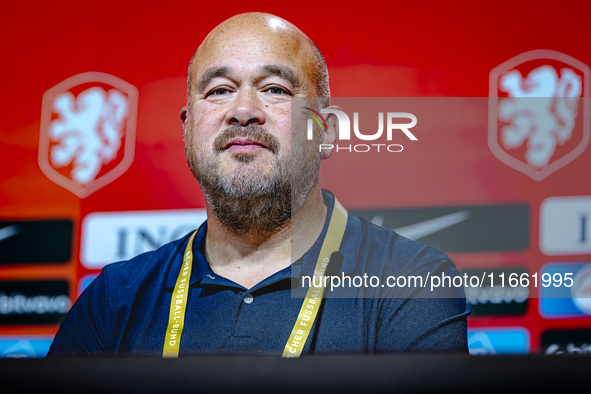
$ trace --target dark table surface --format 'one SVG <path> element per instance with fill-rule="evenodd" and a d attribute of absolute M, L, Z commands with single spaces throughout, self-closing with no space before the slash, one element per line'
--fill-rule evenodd
<path fill-rule="evenodd" d="M 482 356 L 478 357 L 445 355 L 397 355 L 393 356 L 309 356 L 294 360 L 263 357 L 218 357 L 169 359 L 147 358 L 84 358 L 0 360 L 0 393 L 24 392 L 59 393 L 119 392 L 134 393 L 159 392 L 177 393 L 184 392 L 234 392 L 316 393 L 323 392 L 358 393 L 367 392 L 467 392 L 471 393 L 498 392 L 542 393 L 587 392 L 591 375 L 591 356 Z"/>

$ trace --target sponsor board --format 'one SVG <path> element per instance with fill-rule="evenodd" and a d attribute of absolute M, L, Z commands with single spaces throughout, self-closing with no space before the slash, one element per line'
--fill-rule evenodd
<path fill-rule="evenodd" d="M 206 209 L 188 209 L 186 210 L 163 210 L 116 212 L 98 212 L 87 215 L 82 222 L 82 232 L 80 258 L 82 265 L 89 269 L 100 269 L 104 266 L 111 263 L 130 259 L 142 253 L 152 251 L 168 243 L 177 239 L 198 228 L 206 219 Z"/>
<path fill-rule="evenodd" d="M 91 283 L 100 275 L 98 274 L 88 274 L 80 278 L 80 279 L 78 283 L 78 297 L 90 284 Z"/>
<path fill-rule="evenodd" d="M 582 354 L 591 355 L 591 330 L 551 330 L 543 332 L 541 339 L 542 353 L 548 355 L 554 355 L 567 354 L 571 355 L 576 354 Z"/>
<path fill-rule="evenodd" d="M 465 274 L 472 276 L 492 278 L 492 280 L 484 281 L 484 285 L 480 286 L 465 286 L 466 301 L 471 308 L 473 316 L 486 315 L 518 315 L 526 313 L 529 301 L 529 288 L 520 286 L 510 287 L 507 280 L 502 286 L 499 276 L 503 273 L 505 278 L 509 278 L 513 273 L 518 275 L 527 274 L 527 270 L 523 268 L 501 269 L 496 268 L 492 269 L 464 270 L 460 272 L 461 276 Z"/>
<path fill-rule="evenodd" d="M 53 336 L 0 336 L 0 358 L 42 358 L 46 356 L 53 340 Z"/>
<path fill-rule="evenodd" d="M 447 252 L 513 251 L 528 249 L 529 241 L 529 208 L 526 204 L 510 205 L 468 206 L 401 209 L 363 210 L 350 210 L 353 215 L 364 218 L 374 224 L 396 232 L 404 237 L 424 243 Z"/>
<path fill-rule="evenodd" d="M 525 354 L 529 353 L 530 347 L 530 335 L 528 330 L 524 327 L 504 327 L 500 328 L 468 328 L 468 344 L 470 355 L 486 355 L 509 354 Z"/>
<path fill-rule="evenodd" d="M 568 255 L 591 254 L 591 196 L 567 196 L 563 197 L 551 197 L 544 200 L 541 205 L 540 212 L 540 238 L 539 236 L 540 249 L 543 253 L 549 256 L 560 255 Z"/>
<path fill-rule="evenodd" d="M 73 224 L 71 220 L 62 219 L 60 220 L 39 220 L 17 221 L 0 221 L 0 264 L 45 263 L 66 263 L 71 259 Z"/>
<path fill-rule="evenodd" d="M 72 301 L 69 295 L 69 286 L 67 281 L 56 281 L 0 281 L 0 325 L 15 324 L 44 324 L 57 323 L 61 322 L 72 305 Z"/>
<path fill-rule="evenodd" d="M 591 317 L 591 262 L 575 263 L 548 263 L 543 266 L 540 272 L 541 279 L 547 273 L 551 279 L 555 274 L 558 277 L 563 277 L 567 274 L 572 277 L 572 286 L 568 287 L 564 284 L 559 286 L 552 285 L 547 287 L 539 286 L 539 311 L 542 316 L 549 319 L 558 318 Z"/>

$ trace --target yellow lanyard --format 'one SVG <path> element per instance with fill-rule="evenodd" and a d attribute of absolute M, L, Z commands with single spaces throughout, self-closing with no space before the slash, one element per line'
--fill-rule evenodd
<path fill-rule="evenodd" d="M 171 301 L 168 326 L 163 351 L 163 357 L 177 358 L 179 352 L 181 335 L 183 330 L 186 307 L 188 297 L 188 293 L 192 267 L 192 249 L 193 241 L 198 231 L 197 229 L 190 238 L 184 254 L 182 267 L 176 282 Z"/>
<path fill-rule="evenodd" d="M 339 251 L 347 221 L 347 212 L 334 197 L 334 205 L 328 229 L 314 271 L 314 279 L 306 295 L 295 324 L 284 349 L 282 357 L 292 358 L 300 356 L 320 308 L 325 290 L 323 277 L 333 252 Z M 192 248 L 194 238 L 199 230 L 196 230 L 189 239 L 184 255 L 182 267 L 178 276 L 172 296 L 168 324 L 163 351 L 163 357 L 170 358 L 177 358 L 179 353 L 181 336 L 183 329 L 193 259 Z M 315 286 L 318 282 L 319 286 Z"/>

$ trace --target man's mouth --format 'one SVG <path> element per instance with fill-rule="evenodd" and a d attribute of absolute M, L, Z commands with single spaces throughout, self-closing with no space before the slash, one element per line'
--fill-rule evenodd
<path fill-rule="evenodd" d="M 243 137 L 239 137 L 233 139 L 227 143 L 223 150 L 227 150 L 233 153 L 249 153 L 268 148 L 265 145 L 252 139 Z"/>

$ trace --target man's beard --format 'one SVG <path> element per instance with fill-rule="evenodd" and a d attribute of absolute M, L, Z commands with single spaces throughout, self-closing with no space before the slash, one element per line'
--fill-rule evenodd
<path fill-rule="evenodd" d="M 291 159 L 282 159 L 280 155 L 279 143 L 275 137 L 267 132 L 262 126 L 252 124 L 245 127 L 232 125 L 217 136 L 213 144 L 213 154 L 205 147 L 195 147 L 191 135 L 185 135 L 185 148 L 187 160 L 190 168 L 203 191 L 206 201 L 216 217 L 224 227 L 235 234 L 241 235 L 247 233 L 264 235 L 271 234 L 285 226 L 306 200 L 311 189 L 318 179 L 320 160 L 319 152 L 313 155 L 298 151 L 294 154 L 293 149 Z M 245 137 L 262 144 L 275 156 L 269 173 L 263 174 L 254 163 L 257 153 L 235 153 L 232 158 L 237 161 L 234 170 L 226 176 L 221 167 L 220 156 L 229 141 L 237 137 Z M 187 129 L 189 133 L 194 129 L 189 122 Z"/>

